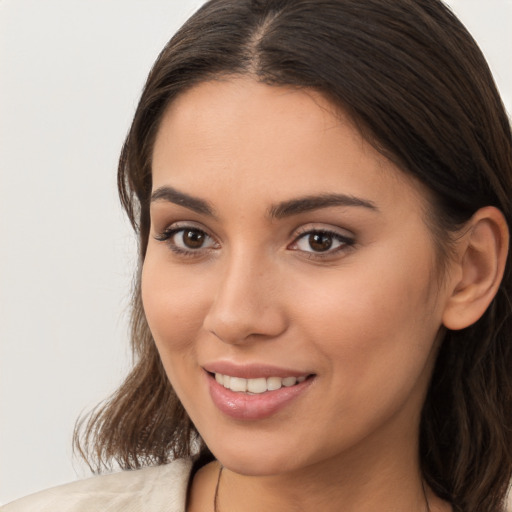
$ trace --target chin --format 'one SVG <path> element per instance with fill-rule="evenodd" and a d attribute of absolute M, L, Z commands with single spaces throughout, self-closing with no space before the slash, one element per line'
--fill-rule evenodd
<path fill-rule="evenodd" d="M 223 466 L 229 470 L 240 475 L 254 477 L 261 477 L 278 475 L 292 470 L 292 468 L 283 467 L 283 464 L 266 460 L 243 459 L 237 458 L 231 458 L 227 459 L 223 458 L 224 459 L 218 459 Z"/>
<path fill-rule="evenodd" d="M 268 476 L 280 474 L 298 469 L 298 461 L 296 457 L 292 457 L 289 453 L 278 453 L 270 448 L 257 450 L 252 447 L 249 451 L 227 448 L 224 446 L 218 450 L 212 451 L 217 460 L 227 469 L 238 474 L 246 476 Z"/>

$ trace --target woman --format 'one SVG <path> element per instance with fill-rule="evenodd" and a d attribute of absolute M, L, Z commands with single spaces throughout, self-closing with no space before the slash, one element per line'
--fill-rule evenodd
<path fill-rule="evenodd" d="M 97 477 L 17 501 L 5 510 L 165 510 L 226 512 L 239 510 L 448 511 L 502 511 L 511 471 L 510 272 L 509 242 L 512 145 L 510 126 L 486 63 L 473 40 L 449 10 L 438 0 L 212 0 L 200 9 L 165 47 L 151 71 L 121 156 L 119 170 L 120 197 L 140 239 L 140 263 L 134 300 L 132 342 L 138 359 L 132 372 L 113 398 L 81 425 L 85 437 L 76 436 L 77 446 L 96 470 L 116 462 L 125 469 L 155 466 L 137 471 Z"/>

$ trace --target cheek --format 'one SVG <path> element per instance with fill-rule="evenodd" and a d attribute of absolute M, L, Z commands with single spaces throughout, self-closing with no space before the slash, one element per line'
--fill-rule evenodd
<path fill-rule="evenodd" d="M 207 308 L 205 303 L 204 290 L 201 286 L 194 285 L 193 278 L 190 273 L 173 271 L 168 262 L 161 262 L 149 249 L 145 260 L 141 278 L 141 290 L 143 306 L 148 323 L 159 352 L 165 364 L 169 361 L 169 356 L 184 356 L 193 352 L 194 347 L 191 341 L 195 339 L 202 326 L 204 314 Z"/>
<path fill-rule="evenodd" d="M 400 265 L 376 266 L 354 265 L 344 273 L 343 279 L 331 279 L 321 283 L 315 283 L 316 294 L 310 287 L 305 294 L 309 296 L 308 305 L 295 315 L 302 320 L 302 330 L 308 332 L 308 337 L 322 354 L 338 389 L 360 390 L 352 395 L 357 400 L 365 396 L 377 396 L 388 387 L 396 390 L 409 388 L 422 372 L 430 358 L 435 338 L 441 324 L 441 315 L 436 311 L 435 296 L 431 291 L 429 272 L 418 273 L 418 267 L 426 269 L 430 266 L 426 264 L 409 268 Z"/>

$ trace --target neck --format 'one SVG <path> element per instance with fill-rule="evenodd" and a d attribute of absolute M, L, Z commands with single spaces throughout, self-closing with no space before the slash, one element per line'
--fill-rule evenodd
<path fill-rule="evenodd" d="M 217 508 L 214 512 L 260 512 L 264 510 L 268 512 L 296 511 L 305 512 L 341 512 L 449 512 L 452 508 L 432 493 L 424 483 L 421 473 L 416 438 L 401 437 L 384 445 L 365 440 L 364 447 L 356 448 L 350 452 L 297 470 L 274 475 L 256 476 L 239 474 L 223 467 L 216 495 Z M 216 483 L 220 468 L 219 464 L 214 474 Z"/>
<path fill-rule="evenodd" d="M 299 472 L 270 476 L 244 476 L 223 468 L 216 495 L 217 507 L 216 512 L 258 512 L 262 510 L 269 512 L 288 511 L 315 512 L 319 510 L 326 512 L 357 512 L 434 512 L 429 502 L 421 477 L 415 467 L 398 473 L 393 463 L 377 464 L 370 469 L 365 465 L 364 471 L 359 471 L 354 464 L 347 465 L 348 471 L 341 471 L 339 462 L 327 465 L 324 460 L 321 467 L 314 465 Z"/>

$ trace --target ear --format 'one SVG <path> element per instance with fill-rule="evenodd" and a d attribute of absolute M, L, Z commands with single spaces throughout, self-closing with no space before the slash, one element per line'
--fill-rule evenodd
<path fill-rule="evenodd" d="M 465 328 L 476 322 L 484 313 L 497 292 L 503 275 L 507 259 L 509 240 L 509 230 L 505 219 L 501 211 L 494 207 L 484 207 L 476 212 L 463 229 L 463 234 L 457 242 L 458 246 L 454 272 L 449 273 L 453 276 L 453 281 L 450 285 L 449 295 L 443 315 L 443 324 L 447 329 L 456 330 Z"/>

